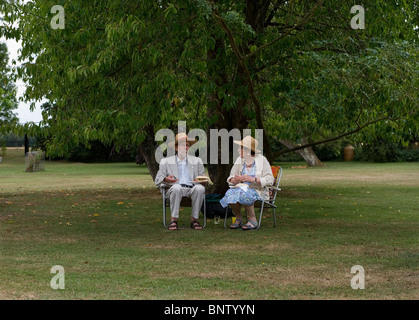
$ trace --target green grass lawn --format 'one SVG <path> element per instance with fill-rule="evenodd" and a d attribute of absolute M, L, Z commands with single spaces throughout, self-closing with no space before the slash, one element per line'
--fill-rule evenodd
<path fill-rule="evenodd" d="M 145 167 L 131 163 L 91 164 L 46 161 L 44 172 L 25 173 L 23 157 L 4 156 L 0 165 L 0 299 L 417 299 L 419 295 L 419 237 L 418 233 L 419 163 L 402 163 L 380 164 L 345 162 L 326 163 L 323 168 L 293 168 L 303 163 L 285 163 L 280 195 L 277 201 L 278 226 L 273 229 L 271 212 L 266 211 L 260 230 L 256 232 L 224 229 L 223 224 L 216 225 L 210 219 L 204 231 L 189 230 L 188 223 L 190 208 L 181 210 L 180 231 L 167 231 L 162 225 L 161 197 Z M 65 290 L 53 290 L 50 285 L 53 265 L 62 265 L 65 271 Z M 359 264 L 365 269 L 365 290 L 351 289 L 351 268 Z"/>

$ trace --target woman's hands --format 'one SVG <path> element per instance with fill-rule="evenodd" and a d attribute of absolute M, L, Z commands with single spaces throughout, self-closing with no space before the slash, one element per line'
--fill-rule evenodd
<path fill-rule="evenodd" d="M 240 178 L 241 178 L 241 182 L 255 182 L 255 177 L 254 177 L 247 175 L 241 175 Z"/>
<path fill-rule="evenodd" d="M 230 179 L 230 182 L 234 184 L 234 185 L 243 182 L 248 182 L 255 183 L 255 177 L 254 177 L 247 175 L 237 175 Z"/>
<path fill-rule="evenodd" d="M 241 182 L 240 177 L 241 176 L 235 175 L 234 177 L 230 179 L 230 182 L 235 185 Z"/>

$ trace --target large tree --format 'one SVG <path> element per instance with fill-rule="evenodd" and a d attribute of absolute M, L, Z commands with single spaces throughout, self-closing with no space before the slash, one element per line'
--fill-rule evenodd
<path fill-rule="evenodd" d="M 8 65 L 8 61 L 9 59 L 7 47 L 5 43 L 0 43 L 0 131 L 4 131 L 8 128 L 12 128 L 18 121 L 17 115 L 13 112 L 17 107 L 16 88 L 14 84 L 11 80 L 10 68 Z"/>
<path fill-rule="evenodd" d="M 53 137 L 49 144 L 49 152 L 61 154 L 80 143 L 88 144 L 92 140 L 124 145 L 128 142 L 138 144 L 153 177 L 156 173 L 154 133 L 160 128 L 176 128 L 176 120 L 187 120 L 188 128 L 221 129 L 236 129 L 254 128 L 263 129 L 264 151 L 271 162 L 280 153 L 302 150 L 303 155 L 312 155 L 309 147 L 364 131 L 363 140 L 386 131 L 394 137 L 418 128 L 418 48 L 417 43 L 419 19 L 417 1 L 385 1 L 365 0 L 362 4 L 365 9 L 365 29 L 353 30 L 349 24 L 354 15 L 350 10 L 356 1 L 324 0 L 313 1 L 281 0 L 216 1 L 198 0 L 168 1 L 108 0 L 75 1 L 37 0 L 23 4 L 12 4 L 3 0 L 1 9 L 9 11 L 7 27 L 2 29 L 4 35 L 21 39 L 23 44 L 21 58 L 30 60 L 16 71 L 29 85 L 25 95 L 29 99 L 47 98 L 58 106 L 45 115 L 44 123 Z M 225 191 L 229 165 L 209 165 L 208 169 L 218 192 Z M 50 8 L 60 3 L 65 10 L 65 29 L 52 29 L 50 22 L 54 15 Z M 18 27 L 11 25 L 18 19 Z"/>

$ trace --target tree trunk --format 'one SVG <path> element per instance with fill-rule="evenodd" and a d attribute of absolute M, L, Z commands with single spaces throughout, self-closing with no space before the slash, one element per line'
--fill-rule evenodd
<path fill-rule="evenodd" d="M 229 175 L 233 164 L 236 159 L 233 159 L 233 152 L 238 146 L 233 143 L 233 139 L 229 137 L 229 164 L 221 164 L 221 143 L 218 144 L 218 163 L 214 164 L 208 163 L 207 167 L 210 178 L 213 183 L 213 190 L 210 192 L 221 194 L 223 195 L 229 188 L 226 181 Z M 243 113 L 237 113 L 237 109 L 241 109 L 240 102 L 234 111 L 223 109 L 221 104 L 213 109 L 208 108 L 208 117 L 212 117 L 215 113 L 219 114 L 218 121 L 211 126 L 207 128 L 207 137 L 210 137 L 210 129 L 225 129 L 229 131 L 236 128 L 240 130 L 242 135 L 244 129 L 247 127 L 248 122 L 243 115 Z M 210 146 L 209 139 L 207 144 L 208 150 L 208 159 L 210 159 L 209 148 Z"/>
<path fill-rule="evenodd" d="M 309 166 L 321 166 L 322 164 L 320 160 L 316 155 L 312 149 L 312 147 L 308 147 L 300 150 L 294 151 L 294 152 L 302 157 L 306 162 Z M 284 145 L 288 148 L 292 148 L 296 147 L 296 145 L 289 141 L 285 140 L 279 140 L 280 143 Z M 303 142 L 304 144 L 307 142 L 305 138 L 303 138 Z"/>
<path fill-rule="evenodd" d="M 222 38 L 216 39 L 214 49 L 208 50 L 207 55 L 208 65 L 212 66 L 208 70 L 209 75 L 213 80 L 217 87 L 212 94 L 208 94 L 208 102 L 207 115 L 208 119 L 216 118 L 215 122 L 207 128 L 207 137 L 210 138 L 210 129 L 225 129 L 229 131 L 235 128 L 239 129 L 241 134 L 248 124 L 248 120 L 245 115 L 243 109 L 247 104 L 247 100 L 239 100 L 235 109 L 228 109 L 223 107 L 223 99 L 218 96 L 218 91 L 234 79 L 234 86 L 239 86 L 243 83 L 239 77 L 235 78 L 233 74 L 227 74 L 226 68 L 214 63 L 219 57 L 225 53 L 225 44 Z M 218 163 L 214 164 L 208 163 L 207 167 L 210 178 L 214 185 L 211 192 L 215 193 L 224 194 L 228 189 L 227 179 L 235 159 L 233 159 L 233 148 L 237 148 L 230 137 L 229 150 L 229 164 L 221 164 L 221 143 L 218 144 Z M 208 158 L 210 160 L 209 139 L 207 144 L 208 150 Z"/>
<path fill-rule="evenodd" d="M 154 128 L 152 125 L 148 125 L 144 130 L 147 132 L 146 136 L 144 140 L 139 146 L 139 150 L 146 163 L 153 180 L 153 182 L 159 169 L 159 163 L 156 162 L 155 157 L 155 153 L 158 146 L 158 145 L 154 139 Z"/>

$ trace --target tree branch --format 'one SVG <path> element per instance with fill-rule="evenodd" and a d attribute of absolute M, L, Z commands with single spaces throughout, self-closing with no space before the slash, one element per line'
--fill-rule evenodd
<path fill-rule="evenodd" d="M 242 59 L 247 60 L 258 54 L 261 50 L 265 48 L 270 46 L 276 42 L 290 34 L 290 33 L 298 28 L 300 28 L 306 24 L 313 16 L 318 7 L 319 7 L 323 4 L 324 0 L 319 0 L 315 5 L 311 11 L 298 23 L 280 36 L 269 42 L 259 47 L 254 51 L 247 55 L 243 57 L 242 58 Z"/>
<path fill-rule="evenodd" d="M 347 132 L 341 134 L 337 136 L 328 138 L 321 140 L 315 142 L 309 143 L 292 148 L 290 148 L 283 150 L 277 152 L 273 154 L 275 160 L 280 155 L 306 148 L 321 144 L 322 144 L 338 140 L 346 136 L 348 136 L 359 132 L 366 127 L 375 123 L 385 120 L 397 121 L 400 117 L 394 118 L 389 117 L 391 116 L 387 116 L 367 122 L 360 126 L 357 126 L 357 128 Z"/>
<path fill-rule="evenodd" d="M 226 33 L 232 47 L 234 53 L 240 62 L 244 61 L 243 56 L 241 55 L 239 50 L 237 46 L 231 31 L 223 19 L 219 16 L 217 12 L 213 9 L 213 11 L 212 12 L 216 20 L 221 27 Z"/>
<path fill-rule="evenodd" d="M 265 25 L 272 25 L 273 23 L 271 22 L 274 16 L 278 9 L 279 9 L 280 5 L 282 5 L 287 1 L 280 1 L 278 0 L 275 4 L 272 10 L 267 18 L 265 22 Z"/>

